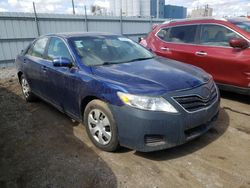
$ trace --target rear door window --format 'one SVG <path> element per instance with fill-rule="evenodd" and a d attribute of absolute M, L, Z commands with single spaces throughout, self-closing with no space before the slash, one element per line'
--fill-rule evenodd
<path fill-rule="evenodd" d="M 177 26 L 169 28 L 166 31 L 162 30 L 162 32 L 165 32 L 163 40 L 167 41 L 165 42 L 182 43 L 196 43 L 196 34 L 198 30 L 198 25 L 187 25 L 185 26 Z"/>
<path fill-rule="evenodd" d="M 240 36 L 233 31 L 225 27 L 220 25 L 207 24 L 201 26 L 201 35 L 200 42 L 202 45 L 215 46 L 229 47 L 230 46 L 229 43 L 230 39 L 235 38 L 240 38 Z"/>
<path fill-rule="evenodd" d="M 42 39 L 38 39 L 37 42 L 36 40 L 33 46 L 30 46 L 32 47 L 28 50 L 27 54 L 28 54 L 35 57 L 43 58 L 43 57 L 45 50 L 47 44 L 48 38 L 40 38 Z"/>

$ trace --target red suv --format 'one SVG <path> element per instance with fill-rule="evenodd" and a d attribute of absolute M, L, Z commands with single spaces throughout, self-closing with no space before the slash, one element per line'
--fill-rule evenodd
<path fill-rule="evenodd" d="M 221 89 L 233 91 L 238 93 L 250 95 L 250 20 L 246 18 L 224 19 L 206 18 L 208 19 L 195 19 L 173 20 L 154 27 L 152 31 L 148 34 L 146 38 L 141 40 L 141 44 L 154 52 L 158 55 L 180 61 L 200 67 L 212 75 Z"/>

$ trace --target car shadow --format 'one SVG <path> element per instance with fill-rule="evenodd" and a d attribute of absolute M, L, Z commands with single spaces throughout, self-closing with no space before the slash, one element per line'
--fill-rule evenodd
<path fill-rule="evenodd" d="M 239 94 L 227 91 L 224 91 L 220 90 L 221 97 L 227 99 L 236 101 L 247 104 L 250 104 L 250 97 L 246 95 Z"/>
<path fill-rule="evenodd" d="M 220 108 L 220 111 L 218 119 L 215 126 L 208 131 L 208 132 L 193 140 L 182 145 L 172 148 L 160 151 L 158 151 L 147 153 L 139 152 L 135 151 L 135 155 L 146 158 L 152 160 L 160 161 L 169 160 L 185 156 L 195 152 L 205 147 L 213 142 L 219 138 L 220 138 L 220 136 L 224 134 L 227 129 L 229 125 L 229 117 L 227 112 L 222 108 Z"/>
<path fill-rule="evenodd" d="M 73 130 L 74 126 L 78 126 L 77 123 L 73 123 L 69 117 L 61 113 L 51 106 L 43 102 L 33 103 L 26 103 L 21 94 L 20 86 L 15 82 L 10 83 L 0 83 L 0 175 L 0 187 L 91 187 L 117 187 L 117 180 L 115 175 L 107 164 L 91 149 L 74 135 Z"/>

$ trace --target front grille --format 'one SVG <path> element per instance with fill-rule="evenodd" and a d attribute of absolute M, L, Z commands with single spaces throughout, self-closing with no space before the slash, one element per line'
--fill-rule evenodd
<path fill-rule="evenodd" d="M 196 95 L 191 95 L 174 97 L 175 100 L 186 110 L 190 112 L 193 112 L 198 110 L 203 109 L 209 106 L 214 103 L 217 98 L 217 92 L 214 84 L 212 83 L 213 84 L 209 83 L 211 84 L 206 84 L 207 89 L 210 91 L 209 95 L 206 97 L 200 97 L 202 96 L 198 94 Z"/>
<path fill-rule="evenodd" d="M 165 140 L 163 135 L 145 135 L 144 140 L 145 144 L 149 146 L 153 146 L 165 144 Z"/>

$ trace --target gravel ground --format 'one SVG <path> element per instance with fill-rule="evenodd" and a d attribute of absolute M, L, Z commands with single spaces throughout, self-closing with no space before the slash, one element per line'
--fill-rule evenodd
<path fill-rule="evenodd" d="M 25 103 L 17 79 L 12 76 L 14 69 L 8 69 L 10 77 L 3 77 L 6 70 L 0 70 L 0 170 L 0 187 L 73 187 L 171 187 L 234 187 L 245 188 L 250 187 L 250 103 L 249 97 L 223 92 L 219 118 L 216 126 L 203 136 L 182 146 L 152 153 L 142 153 L 123 148 L 114 154 L 101 151 L 94 147 L 88 138 L 83 125 L 78 123 L 73 123 L 69 118 L 46 103 L 41 101 L 34 103 Z"/>
<path fill-rule="evenodd" d="M 0 79 L 6 79 L 15 78 L 16 76 L 16 71 L 15 67 L 8 67 L 4 68 L 0 68 Z"/>

